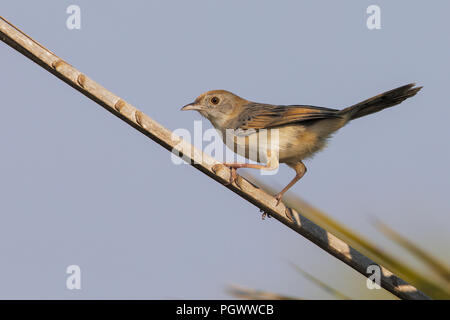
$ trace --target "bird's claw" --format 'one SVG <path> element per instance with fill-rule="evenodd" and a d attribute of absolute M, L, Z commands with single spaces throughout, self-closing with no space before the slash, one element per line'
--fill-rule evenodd
<path fill-rule="evenodd" d="M 241 188 L 239 181 L 239 176 L 237 175 L 236 168 L 231 167 L 227 167 L 231 170 L 230 177 L 230 178 L 229 182 L 228 182 L 223 185 L 229 185 L 235 183 L 237 187 Z M 211 167 L 211 170 L 215 173 L 220 170 L 221 167 L 225 165 L 218 163 L 220 164 L 216 164 Z"/>
<path fill-rule="evenodd" d="M 217 173 L 219 170 L 223 165 L 219 163 L 216 164 L 211 167 L 211 170 L 215 173 Z"/>
<path fill-rule="evenodd" d="M 265 220 L 266 216 L 267 218 L 271 218 L 271 215 L 267 212 L 262 209 L 260 209 L 260 212 L 262 212 L 262 217 L 261 215 L 262 220 Z"/>
<path fill-rule="evenodd" d="M 277 207 L 280 203 L 283 195 L 282 193 L 279 193 L 277 194 L 273 197 L 277 200 L 276 205 Z"/>

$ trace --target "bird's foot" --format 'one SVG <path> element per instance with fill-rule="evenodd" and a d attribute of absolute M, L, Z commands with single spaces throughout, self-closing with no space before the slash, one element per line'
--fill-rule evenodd
<path fill-rule="evenodd" d="M 265 220 L 266 216 L 267 218 L 271 218 L 271 217 L 270 213 L 267 212 L 262 209 L 260 209 L 260 212 L 262 212 L 262 217 L 261 215 L 262 220 Z"/>
<path fill-rule="evenodd" d="M 283 193 L 279 192 L 281 193 L 277 193 L 275 196 L 274 194 L 274 197 L 277 201 L 276 204 L 277 207 L 279 205 L 283 196 Z"/>
<path fill-rule="evenodd" d="M 236 170 L 236 168 L 232 167 L 228 167 L 231 171 L 230 175 L 230 179 L 228 183 L 224 184 L 227 185 L 231 185 L 234 183 L 240 188 L 241 188 Z M 214 164 L 211 169 L 215 173 L 223 166 L 225 166 L 222 164 Z"/>
<path fill-rule="evenodd" d="M 220 170 L 223 165 L 220 163 L 218 163 L 214 165 L 211 167 L 211 170 L 215 173 L 216 173 Z"/>

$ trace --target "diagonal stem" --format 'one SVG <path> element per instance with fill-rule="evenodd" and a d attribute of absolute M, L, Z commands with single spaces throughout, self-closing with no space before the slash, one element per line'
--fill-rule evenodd
<path fill-rule="evenodd" d="M 367 268 L 372 265 L 379 265 L 351 247 L 343 241 L 306 218 L 294 210 L 286 207 L 282 202 L 276 207 L 277 202 L 275 198 L 246 180 L 240 177 L 239 187 L 228 183 L 230 179 L 230 170 L 224 167 L 216 172 L 211 169 L 218 162 L 195 148 L 149 117 L 113 93 L 103 87 L 38 43 L 0 16 L 0 36 L 1 40 L 27 57 L 115 115 L 151 139 L 170 151 L 176 150 L 196 168 L 264 211 L 288 227 L 311 241 L 327 252 L 362 274 L 367 277 Z M 381 286 L 396 296 L 403 299 L 430 299 L 426 295 L 379 264 L 382 273 Z"/>

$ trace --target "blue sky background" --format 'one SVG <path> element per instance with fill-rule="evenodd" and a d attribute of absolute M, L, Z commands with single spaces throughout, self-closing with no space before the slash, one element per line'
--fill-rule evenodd
<path fill-rule="evenodd" d="M 291 190 L 339 221 L 419 268 L 423 267 L 382 236 L 371 224 L 374 216 L 450 264 L 448 247 L 450 222 L 449 117 L 448 97 L 450 72 L 448 35 L 450 3 L 445 1 L 280 1 L 32 1 L 14 0 L 0 3 L 0 14 L 87 75 L 172 130 L 183 127 L 193 131 L 193 121 L 201 119 L 199 113 L 181 113 L 178 109 L 206 90 L 227 89 L 250 100 L 280 104 L 309 104 L 339 109 L 412 81 L 424 86 L 419 95 L 396 107 L 351 123 L 335 135 L 328 148 L 306 163 L 308 174 Z M 0 148 L 0 298 L 82 299 L 101 298 L 230 298 L 223 288 L 231 283 L 307 298 L 333 298 L 297 273 L 287 262 L 291 261 L 353 298 L 392 298 L 381 290 L 366 290 L 365 278 L 273 219 L 262 221 L 256 208 L 190 166 L 173 166 L 168 152 L 3 43 L 0 47 L 1 87 Z M 82 269 L 82 290 L 66 290 L 66 268 L 73 263 Z M 71 3 L 81 6 L 81 30 L 66 29 L 66 9 Z M 366 8 L 373 3 L 381 7 L 382 30 L 368 30 Z M 277 176 L 263 176 L 265 182 L 283 186 L 293 177 L 293 171 L 283 165 Z M 204 128 L 212 126 L 204 119 Z"/>

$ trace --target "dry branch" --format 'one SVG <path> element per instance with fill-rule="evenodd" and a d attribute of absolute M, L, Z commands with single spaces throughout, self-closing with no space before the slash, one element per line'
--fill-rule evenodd
<path fill-rule="evenodd" d="M 95 82 L 72 66 L 38 43 L 0 16 L 0 36 L 3 41 L 53 74 L 130 125 L 170 151 L 177 150 L 191 161 L 193 166 L 218 182 L 224 185 L 229 181 L 230 172 L 225 166 L 216 173 L 212 171 L 211 167 L 218 162 L 186 142 L 175 136 L 167 129 L 122 99 Z M 296 232 L 305 237 L 327 252 L 365 276 L 368 266 L 377 264 L 373 261 L 366 257 L 332 234 L 312 222 L 294 210 L 288 208 L 282 203 L 276 207 L 276 201 L 273 197 L 244 179 L 240 177 L 240 188 L 234 185 L 226 185 L 227 188 L 236 193 Z M 404 299 L 429 299 L 426 295 L 385 268 L 380 266 L 382 271 L 381 286 L 398 297 Z"/>

